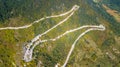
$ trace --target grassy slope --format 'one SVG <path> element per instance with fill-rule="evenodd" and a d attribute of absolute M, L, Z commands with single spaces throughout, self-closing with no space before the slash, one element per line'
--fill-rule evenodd
<path fill-rule="evenodd" d="M 111 67 L 114 65 L 115 65 L 119 66 L 118 61 L 119 63 L 119 55 L 115 54 L 116 53 L 112 50 L 113 46 L 114 48 L 119 49 L 118 41 L 119 31 L 118 27 L 120 27 L 118 23 L 113 19 L 105 11 L 101 6 L 99 7 L 95 6 L 98 5 L 102 5 L 93 3 L 92 2 L 91 0 L 85 0 L 87 1 L 81 0 L 69 0 L 71 1 L 65 0 L 67 1 L 62 0 L 58 0 L 53 2 L 51 1 L 43 1 L 41 5 L 39 1 L 38 3 L 38 7 L 40 4 L 40 12 L 33 12 L 33 13 L 30 17 L 35 17 L 35 19 L 31 19 L 28 17 L 26 17 L 27 15 L 27 13 L 25 17 L 14 18 L 13 19 L 9 21 L 7 20 L 8 23 L 1 24 L 0 26 L 13 26 L 17 25 L 17 26 L 21 25 L 28 24 L 34 20 L 38 18 L 53 14 L 58 14 L 64 12 L 68 10 L 75 4 L 79 5 L 80 7 L 80 9 L 65 23 L 58 27 L 54 30 L 49 33 L 45 36 L 44 35 L 43 39 L 46 39 L 54 37 L 62 33 L 67 30 L 78 27 L 79 26 L 87 24 L 95 24 L 99 25 L 100 24 L 104 24 L 107 28 L 108 29 L 104 32 L 96 31 L 89 33 L 80 39 L 80 40 L 77 44 L 73 53 L 68 63 L 68 66 L 71 67 L 86 67 L 90 66 L 94 67 L 98 66 L 107 67 Z M 63 16 L 63 18 L 49 19 L 48 19 L 37 24 L 27 29 L 14 31 L 12 30 L 8 30 L 0 31 L 0 35 L 2 35 L 0 38 L 0 65 L 7 67 L 13 67 L 14 65 L 15 64 L 19 66 L 23 66 L 25 64 L 30 67 L 36 66 L 41 59 L 43 65 L 47 67 L 52 67 L 57 63 L 63 64 L 63 63 L 72 44 L 77 37 L 82 31 L 78 31 L 73 33 L 71 33 L 58 40 L 55 42 L 49 42 L 41 44 L 35 48 L 34 53 L 35 56 L 36 54 L 36 59 L 28 63 L 25 63 L 25 62 L 21 60 L 22 56 L 22 47 L 24 43 L 30 40 L 35 36 L 43 32 L 51 27 L 64 18 Z M 104 53 L 109 52 L 115 55 L 116 59 L 113 60 L 110 58 Z M 13 21 L 14 21 L 14 23 L 10 22 Z M 64 7 L 62 6 L 64 3 Z M 27 9 L 30 10 L 30 9 L 31 8 Z M 34 10 L 37 11 L 37 9 Z M 117 37 L 116 39 L 114 38 Z"/>

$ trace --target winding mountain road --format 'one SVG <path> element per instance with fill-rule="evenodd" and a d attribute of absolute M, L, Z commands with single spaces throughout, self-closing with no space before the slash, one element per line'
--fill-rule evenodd
<path fill-rule="evenodd" d="M 75 11 L 79 9 L 79 6 L 75 5 L 74 5 L 72 9 L 69 11 L 63 14 L 61 14 L 61 16 L 65 15 L 69 13 L 70 13 L 68 16 L 57 24 L 55 25 L 54 26 L 43 33 L 38 35 L 32 39 L 28 44 L 27 42 L 27 45 L 24 49 L 25 52 L 23 60 L 26 60 L 24 61 L 28 62 L 32 60 L 32 54 L 34 47 L 40 43 L 45 42 L 46 42 L 46 40 L 42 40 L 41 42 L 40 37 L 46 34 L 58 26 L 62 24 L 68 20 L 74 13 Z M 57 17 L 55 16 L 57 15 L 53 16 L 51 17 Z M 31 46 L 33 46 L 32 48 L 31 50 Z"/>
<path fill-rule="evenodd" d="M 64 13 L 57 15 L 44 17 L 35 21 L 32 23 L 28 25 L 17 27 L 8 27 L 0 28 L 0 30 L 4 30 L 8 29 L 15 30 L 27 28 L 31 27 L 32 25 L 46 19 L 51 18 L 55 18 L 64 16 L 68 14 L 77 10 L 78 10 L 79 6 L 78 5 L 74 5 L 71 10 L 68 11 Z"/>
<path fill-rule="evenodd" d="M 69 30 L 58 36 L 54 38 L 42 40 L 40 39 L 41 37 L 57 27 L 67 21 L 75 12 L 75 11 L 79 9 L 79 6 L 78 5 L 74 5 L 71 9 L 71 10 L 68 11 L 59 15 L 49 16 L 45 17 L 35 21 L 32 23 L 28 25 L 17 27 L 8 27 L 0 28 L 0 30 L 7 30 L 5 29 L 15 30 L 24 29 L 30 27 L 34 24 L 39 22 L 48 18 L 52 18 L 61 17 L 67 15 L 68 15 L 68 16 L 57 24 L 55 25 L 51 28 L 41 34 L 40 34 L 36 36 L 28 43 L 27 44 L 24 48 L 23 51 L 24 49 L 24 53 L 23 60 L 26 62 L 28 62 L 32 60 L 33 58 L 33 51 L 35 47 L 41 43 L 47 42 L 50 41 L 55 41 L 68 34 L 73 32 L 86 28 L 90 28 L 88 29 L 78 36 L 77 38 L 72 45 L 70 50 L 63 65 L 61 66 L 64 67 L 67 65 L 67 64 L 71 54 L 72 54 L 73 51 L 78 40 L 84 35 L 91 31 L 95 30 L 104 31 L 105 29 L 106 28 L 102 25 L 86 25 L 73 29 Z M 58 67 L 57 64 L 56 67 Z"/>
<path fill-rule="evenodd" d="M 77 42 L 81 37 L 91 31 L 96 30 L 104 31 L 105 29 L 106 28 L 102 25 L 99 26 L 95 28 L 91 28 L 87 30 L 78 36 L 78 37 L 74 42 L 72 45 L 70 50 L 65 61 L 65 62 L 62 67 L 65 67 L 68 62 L 69 59 L 71 54 L 72 54 L 73 50 L 74 49 Z"/>

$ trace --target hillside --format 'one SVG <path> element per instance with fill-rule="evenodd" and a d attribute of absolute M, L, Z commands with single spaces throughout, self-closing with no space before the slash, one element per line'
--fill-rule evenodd
<path fill-rule="evenodd" d="M 0 36 L 1 34 L 0 41 L 0 67 L 54 67 L 58 65 L 58 67 L 60 67 L 64 64 L 72 45 L 75 43 L 75 47 L 72 52 L 68 61 L 66 67 L 120 67 L 120 14 L 120 4 L 119 0 L 67 0 L 0 0 Z M 33 47 L 32 60 L 28 60 L 30 59 L 28 55 L 25 56 L 28 47 L 31 51 Z M 85 31 L 90 29 L 89 27 L 92 29 L 95 29 L 95 31 L 91 31 L 80 37 L 76 43 L 75 42 L 76 39 Z M 91 26 L 88 26 L 84 29 L 80 28 L 85 25 L 89 25 Z M 100 25 L 103 25 L 105 28 L 104 32 L 102 29 L 103 27 Z M 28 53 L 29 53 L 29 49 L 28 49 Z M 94 25 L 95 27 L 92 26 Z"/>

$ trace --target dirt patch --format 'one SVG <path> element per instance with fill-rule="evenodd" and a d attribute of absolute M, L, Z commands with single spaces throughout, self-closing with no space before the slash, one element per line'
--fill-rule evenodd
<path fill-rule="evenodd" d="M 104 4 L 102 5 L 103 7 L 106 11 L 108 13 L 114 17 L 117 22 L 120 22 L 120 13 L 118 11 L 110 9 L 109 7 Z"/>

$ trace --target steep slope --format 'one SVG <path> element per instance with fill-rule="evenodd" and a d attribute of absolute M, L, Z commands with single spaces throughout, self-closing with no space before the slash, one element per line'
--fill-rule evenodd
<path fill-rule="evenodd" d="M 50 1 L 42 0 L 20 0 L 12 1 L 8 0 L 8 1 L 1 0 L 0 3 L 4 4 L 3 5 L 2 7 L 6 7 L 10 9 L 3 8 L 4 12 L 5 10 L 4 14 L 1 8 L 0 10 L 0 22 L 4 22 L 5 23 L 0 23 L 0 28 L 12 26 L 13 27 L 23 26 L 27 24 L 33 23 L 36 20 L 40 18 L 49 16 L 53 15 L 57 15 L 65 12 L 70 10 L 74 4 L 75 5 L 76 4 L 81 7 L 64 23 L 54 29 L 48 33 L 44 35 L 41 39 L 48 39 L 53 38 L 59 35 L 64 33 L 65 31 L 79 27 L 85 25 L 98 25 L 102 24 L 106 27 L 106 31 L 93 31 L 88 33 L 81 38 L 77 43 L 74 50 L 71 55 L 66 67 L 115 67 L 119 67 L 120 65 L 120 36 L 120 24 L 119 19 L 120 21 L 119 12 L 120 14 L 119 2 L 115 0 L 116 1 L 110 0 L 59 0 L 54 0 Z M 80 34 L 85 31 L 85 29 L 77 31 L 70 33 L 55 41 L 54 42 L 50 41 L 49 42 L 41 43 L 37 46 L 35 48 L 33 52 L 33 57 L 36 58 L 29 62 L 25 62 L 23 59 L 24 54 L 23 51 L 24 44 L 28 43 L 36 36 L 44 32 L 52 27 L 64 19 L 69 16 L 69 14 L 64 16 L 55 18 L 50 18 L 43 20 L 38 23 L 32 24 L 34 25 L 30 27 L 25 29 L 11 30 L 0 30 L 0 36 L 1 34 L 0 41 L 0 66 L 3 67 L 17 67 L 15 66 L 21 67 L 25 66 L 30 67 L 38 67 L 42 66 L 49 67 L 53 67 L 57 64 L 61 67 L 64 63 L 71 46 L 76 39 L 79 35 Z M 8 12 L 7 14 L 5 12 L 9 11 Z M 20 7 L 16 7 L 16 5 L 18 6 Z M 15 3 L 12 5 L 10 4 Z"/>

